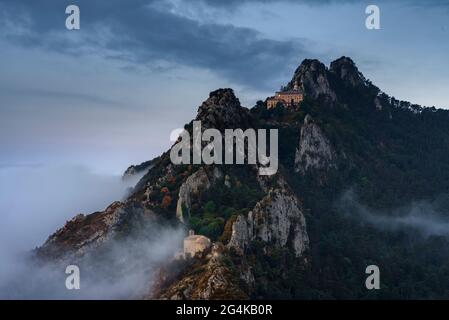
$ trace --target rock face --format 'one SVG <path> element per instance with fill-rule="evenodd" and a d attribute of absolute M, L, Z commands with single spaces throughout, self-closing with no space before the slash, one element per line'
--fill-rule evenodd
<path fill-rule="evenodd" d="M 226 250 L 222 244 L 215 244 L 208 253 L 205 254 L 202 258 L 192 261 L 192 265 L 186 269 L 188 271 L 179 275 L 175 281 L 171 281 L 171 284 L 165 284 L 161 286 L 166 288 L 157 294 L 159 299 L 175 300 L 188 299 L 188 300 L 195 299 L 247 299 L 248 297 L 239 287 L 238 280 L 227 265 L 225 261 L 226 257 Z M 148 298 L 155 298 L 151 296 Z"/>
<path fill-rule="evenodd" d="M 138 165 L 132 165 L 126 169 L 124 173 L 122 178 L 125 180 L 130 178 L 138 174 L 141 174 L 148 171 L 149 170 L 153 167 L 155 162 L 156 162 L 157 158 L 152 160 L 144 162 Z"/>
<path fill-rule="evenodd" d="M 38 255 L 53 259 L 61 259 L 68 255 L 81 257 L 88 251 L 97 247 L 112 238 L 115 232 L 120 231 L 123 225 L 131 219 L 136 219 L 144 215 L 155 219 L 152 212 L 144 209 L 139 203 L 131 202 L 124 203 L 120 202 L 114 202 L 104 211 L 91 214 L 87 216 L 80 214 L 69 221 L 60 229 L 50 236 L 46 242 L 37 251 Z"/>
<path fill-rule="evenodd" d="M 192 199 L 192 195 L 198 195 L 202 192 L 208 189 L 212 185 L 206 172 L 202 166 L 200 169 L 187 178 L 187 180 L 180 186 L 176 210 L 176 215 L 179 220 L 184 223 L 185 219 L 184 215 L 187 214 L 191 207 Z"/>
<path fill-rule="evenodd" d="M 193 231 L 192 230 L 189 232 L 189 236 L 184 239 L 184 257 L 194 257 L 196 254 L 201 253 L 206 250 L 211 246 L 211 242 L 210 239 L 202 235 L 195 235 Z"/>
<path fill-rule="evenodd" d="M 294 74 L 292 81 L 288 84 L 287 88 L 292 89 L 296 83 L 298 83 L 305 95 L 313 99 L 316 99 L 322 96 L 330 102 L 336 102 L 337 97 L 334 91 L 331 87 L 328 71 L 324 64 L 317 60 L 309 60 L 305 59 L 302 63 L 297 69 Z"/>
<path fill-rule="evenodd" d="M 209 128 L 214 128 L 223 131 L 224 129 L 235 128 L 246 128 L 250 126 L 251 122 L 251 118 L 248 109 L 242 107 L 238 98 L 234 94 L 233 89 L 220 89 L 210 93 L 209 98 L 199 107 L 196 119 L 197 121 L 201 121 L 202 128 L 206 129 Z"/>
<path fill-rule="evenodd" d="M 296 152 L 295 159 L 295 171 L 298 172 L 304 173 L 311 169 L 320 170 L 335 167 L 334 161 L 336 157 L 336 154 L 331 144 L 319 126 L 315 123 L 310 115 L 307 115 L 304 120 L 304 123 L 301 129 L 300 136 L 299 146 Z"/>
<path fill-rule="evenodd" d="M 353 87 L 364 85 L 366 81 L 365 77 L 361 74 L 355 64 L 350 58 L 346 57 L 341 57 L 331 63 L 330 68 L 330 72 L 334 73 L 339 79 L 343 80 L 343 82 L 348 84 Z"/>
<path fill-rule="evenodd" d="M 294 251 L 296 256 L 300 257 L 308 247 L 309 241 L 306 229 L 306 222 L 301 207 L 297 198 L 284 185 L 271 190 L 261 201 L 257 203 L 253 210 L 248 213 L 247 218 L 243 215 L 239 215 L 233 225 L 231 239 L 227 245 L 242 253 L 252 240 L 258 240 L 281 247 L 290 246 Z"/>

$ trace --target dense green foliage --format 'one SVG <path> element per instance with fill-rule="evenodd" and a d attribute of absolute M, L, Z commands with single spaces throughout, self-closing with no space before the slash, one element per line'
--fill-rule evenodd
<path fill-rule="evenodd" d="M 223 233 L 226 221 L 234 215 L 241 213 L 246 213 L 262 198 L 262 193 L 258 184 L 253 175 L 249 174 L 245 167 L 224 167 L 225 174 L 219 183 L 214 184 L 213 186 L 202 194 L 200 199 L 192 205 L 190 214 L 189 225 L 196 233 L 205 235 L 213 240 L 217 240 Z M 224 183 L 225 178 L 228 181 Z"/>
<path fill-rule="evenodd" d="M 379 94 L 375 86 L 354 89 L 339 88 L 339 104 L 331 106 L 320 100 L 304 100 L 299 110 L 290 110 L 279 106 L 268 111 L 260 101 L 252 110 L 262 126 L 280 128 L 280 153 L 281 171 L 295 191 L 303 199 L 307 214 L 307 229 L 310 239 L 310 248 L 306 262 L 295 259 L 288 249 L 275 249 L 265 253 L 262 243 L 254 243 L 250 251 L 246 253 L 248 261 L 253 261 L 256 287 L 252 297 L 260 298 L 345 299 L 388 299 L 449 298 L 449 233 L 424 234 L 419 228 L 409 227 L 390 228 L 370 223 L 361 216 L 348 214 L 349 209 L 338 205 L 343 193 L 350 188 L 357 195 L 355 200 L 378 215 L 393 218 L 410 212 L 398 208 L 412 208 L 414 201 L 425 201 L 431 203 L 430 210 L 437 212 L 445 221 L 449 219 L 449 203 L 446 198 L 449 193 L 449 112 L 432 108 L 423 108 Z M 298 133 L 305 114 L 311 115 L 330 141 L 339 155 L 336 161 L 337 169 L 320 172 L 314 171 L 304 175 L 293 174 L 295 148 L 298 144 Z M 381 290 L 368 291 L 365 287 L 366 267 L 372 264 L 379 266 L 381 274 Z M 320 180 L 318 176 L 326 176 L 325 184 Z M 377 96 L 380 107 L 374 103 Z"/>
<path fill-rule="evenodd" d="M 311 248 L 302 259 L 295 258 L 291 250 L 254 242 L 243 256 L 231 253 L 232 263 L 237 267 L 250 264 L 256 281 L 251 293 L 252 298 L 353 299 L 449 298 L 449 231 L 426 234 L 419 228 L 407 226 L 388 227 L 388 219 L 408 214 L 406 208 L 412 208 L 414 201 L 425 201 L 431 204 L 431 210 L 438 213 L 443 221 L 449 220 L 449 161 L 449 112 L 432 108 L 423 108 L 389 98 L 372 85 L 347 89 L 339 82 L 334 86 L 339 103 L 331 104 L 321 99 L 310 100 L 306 98 L 298 108 L 285 108 L 281 105 L 269 110 L 261 101 L 250 111 L 259 128 L 279 128 L 279 171 L 303 202 Z M 230 227 L 238 214 L 246 214 L 264 194 L 248 166 L 223 166 L 223 181 L 215 184 L 197 199 L 186 216 L 190 216 L 189 227 L 213 240 L 226 241 L 229 237 Z M 333 168 L 320 171 L 315 170 L 301 174 L 294 170 L 295 153 L 299 142 L 299 134 L 306 115 L 310 115 L 329 140 L 337 155 Z M 387 218 L 387 223 L 382 226 L 369 221 L 361 214 L 357 215 L 341 203 L 342 195 L 348 190 L 352 190 L 355 196 L 352 200 L 376 216 Z M 379 266 L 381 274 L 381 290 L 368 291 L 365 287 L 366 267 L 372 264 Z M 158 200 L 162 201 L 165 193 L 161 191 Z M 172 185 L 178 185 L 181 181 L 175 180 Z M 167 185 L 170 191 L 177 188 Z M 166 210 L 174 210 L 172 204 Z"/>

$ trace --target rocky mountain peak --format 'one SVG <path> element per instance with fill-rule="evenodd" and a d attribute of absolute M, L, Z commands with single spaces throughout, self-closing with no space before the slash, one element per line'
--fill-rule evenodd
<path fill-rule="evenodd" d="M 227 128 L 236 128 L 238 127 L 247 128 L 250 122 L 250 117 L 248 109 L 242 107 L 239 100 L 235 95 L 232 89 L 226 88 L 224 89 L 219 89 L 214 91 L 209 94 L 209 98 L 202 103 L 198 110 L 196 121 L 202 121 L 202 128 L 215 128 L 220 130 Z"/>
<path fill-rule="evenodd" d="M 316 59 L 305 59 L 296 70 L 295 72 L 295 76 L 298 76 L 307 72 L 312 72 L 323 73 L 326 71 L 326 67 L 323 63 Z"/>
<path fill-rule="evenodd" d="M 364 76 L 360 73 L 356 65 L 351 58 L 344 56 L 332 62 L 330 66 L 330 71 L 334 74 L 340 79 L 349 84 L 353 86 L 358 86 L 364 84 L 366 80 L 365 80 Z"/>
<path fill-rule="evenodd" d="M 287 89 L 293 89 L 295 85 L 299 85 L 304 94 L 314 99 L 318 98 L 320 96 L 325 96 L 327 100 L 332 101 L 332 102 L 336 100 L 336 95 L 330 86 L 329 73 L 325 65 L 318 60 L 314 59 L 305 59 L 301 64 L 296 70 L 293 77 L 291 81 L 287 86 Z"/>
<path fill-rule="evenodd" d="M 229 108 L 238 108 L 240 107 L 240 103 L 239 99 L 235 96 L 233 89 L 229 88 L 221 88 L 214 91 L 210 92 L 209 97 L 206 101 L 204 101 L 201 107 L 225 106 Z"/>

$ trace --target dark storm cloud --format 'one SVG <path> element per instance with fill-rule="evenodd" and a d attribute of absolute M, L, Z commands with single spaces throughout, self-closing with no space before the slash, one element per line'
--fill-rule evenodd
<path fill-rule="evenodd" d="M 154 0 L 138 0 L 131 3 L 117 0 L 104 1 L 92 0 L 76 0 L 81 12 L 81 30 L 69 32 L 65 28 L 65 2 L 48 0 L 34 1 L 12 1 L 0 0 L 0 8 L 7 39 L 23 46 L 36 46 L 54 51 L 71 54 L 99 53 L 106 57 L 155 68 L 159 62 L 166 62 L 211 70 L 233 81 L 248 85 L 258 82 L 258 87 L 263 86 L 266 81 L 282 74 L 293 63 L 298 63 L 305 53 L 304 47 L 300 40 L 290 41 L 280 41 L 263 38 L 260 33 L 252 29 L 211 23 L 203 23 L 177 15 L 165 9 Z"/>

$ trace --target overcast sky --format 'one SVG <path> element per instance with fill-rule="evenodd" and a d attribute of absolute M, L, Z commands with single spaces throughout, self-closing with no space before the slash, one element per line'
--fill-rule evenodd
<path fill-rule="evenodd" d="M 64 1 L 60 0 L 0 0 L 0 167 L 48 164 L 82 164 L 99 171 L 121 173 L 128 165 L 152 158 L 168 147 L 170 130 L 180 127 L 194 117 L 198 106 L 212 90 L 222 87 L 233 87 L 244 106 L 251 107 L 258 99 L 263 99 L 290 79 L 295 68 L 306 58 L 317 58 L 327 64 L 342 55 L 351 56 L 365 75 L 383 90 L 397 98 L 428 106 L 449 107 L 449 0 L 346 1 L 194 0 L 103 0 Z M 76 3 L 81 9 L 81 30 L 69 32 L 65 27 L 65 7 Z M 381 30 L 366 30 L 365 25 L 365 7 L 374 3 L 381 9 Z"/>

